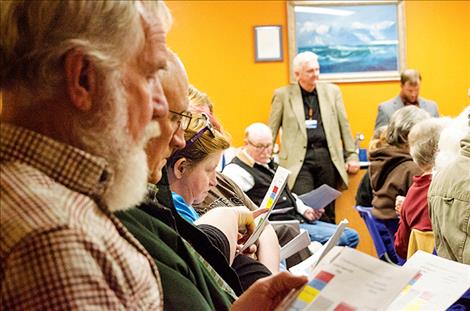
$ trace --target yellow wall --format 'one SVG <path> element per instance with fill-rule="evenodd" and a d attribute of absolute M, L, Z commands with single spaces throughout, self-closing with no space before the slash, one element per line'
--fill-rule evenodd
<path fill-rule="evenodd" d="M 258 121 L 267 122 L 272 93 L 274 89 L 288 83 L 287 25 L 287 10 L 285 1 L 166 1 L 174 17 L 173 27 L 168 36 L 168 43 L 180 56 L 186 66 L 190 80 L 194 85 L 209 95 L 215 104 L 215 111 L 227 130 L 232 134 L 234 146 L 242 143 L 243 129 L 252 122 Z M 436 100 L 442 113 L 448 115 L 457 115 L 470 101 L 467 96 L 467 90 L 470 86 L 470 1 L 405 1 L 407 67 L 418 68 L 424 77 L 420 95 Z M 388 82 L 352 83 L 340 83 L 353 134 L 359 131 L 365 133 L 367 141 L 372 133 L 378 103 L 396 95 L 399 90 L 399 83 L 395 81 Z M 254 63 L 253 25 L 279 24 L 283 26 L 284 61 L 271 63 Z"/>

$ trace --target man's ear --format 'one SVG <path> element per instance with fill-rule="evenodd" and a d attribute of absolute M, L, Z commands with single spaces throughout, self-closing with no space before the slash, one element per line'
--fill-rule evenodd
<path fill-rule="evenodd" d="M 186 158 L 183 157 L 183 158 L 178 159 L 175 163 L 173 167 L 173 172 L 175 176 L 177 179 L 181 179 L 188 168 L 188 164 L 189 164 Z"/>
<path fill-rule="evenodd" d="M 298 81 L 300 74 L 300 72 L 298 71 L 294 71 L 294 76 L 296 80 L 297 81 Z"/>
<path fill-rule="evenodd" d="M 244 138 L 244 142 L 243 140 L 244 145 L 242 146 L 246 147 L 249 143 L 248 142 L 248 138 Z"/>
<path fill-rule="evenodd" d="M 81 50 L 72 49 L 65 54 L 64 66 L 66 77 L 66 91 L 71 101 L 76 108 L 84 112 L 89 111 L 92 105 L 92 95 L 96 88 L 96 73 L 92 64 L 89 60 L 88 61 Z"/>

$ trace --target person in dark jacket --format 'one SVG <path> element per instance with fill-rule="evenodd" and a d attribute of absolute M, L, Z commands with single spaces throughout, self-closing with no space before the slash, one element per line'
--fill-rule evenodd
<path fill-rule="evenodd" d="M 371 185 L 373 192 L 372 206 L 373 206 L 372 212 L 373 216 L 387 227 L 390 233 L 393 238 L 398 226 L 398 216 L 395 210 L 395 202 L 397 196 L 405 196 L 412 183 L 413 177 L 422 174 L 421 170 L 413 161 L 409 153 L 408 139 L 408 135 L 412 127 L 417 123 L 430 117 L 427 112 L 414 106 L 409 106 L 400 109 L 394 113 L 385 134 L 386 145 L 383 147 L 371 152 L 369 156 L 370 161 L 369 174 Z"/>

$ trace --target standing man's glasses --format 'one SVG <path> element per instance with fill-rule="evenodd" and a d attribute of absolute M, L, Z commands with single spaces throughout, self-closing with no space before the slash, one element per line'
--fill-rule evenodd
<path fill-rule="evenodd" d="M 170 120 L 173 122 L 177 123 L 178 127 L 179 128 L 183 130 L 187 130 L 193 118 L 191 112 L 187 112 L 187 111 L 180 113 L 170 110 L 169 111 L 171 115 Z"/>

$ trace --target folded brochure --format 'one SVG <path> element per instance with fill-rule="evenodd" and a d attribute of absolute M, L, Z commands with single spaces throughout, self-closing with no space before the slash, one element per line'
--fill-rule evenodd
<path fill-rule="evenodd" d="M 287 181 L 290 171 L 280 166 L 277 169 L 273 179 L 269 188 L 259 208 L 265 208 L 269 211 L 259 217 L 257 225 L 254 231 L 248 239 L 240 250 L 240 253 L 256 242 L 263 231 L 266 224 L 267 220 L 271 213 L 276 203 L 283 191 Z"/>

